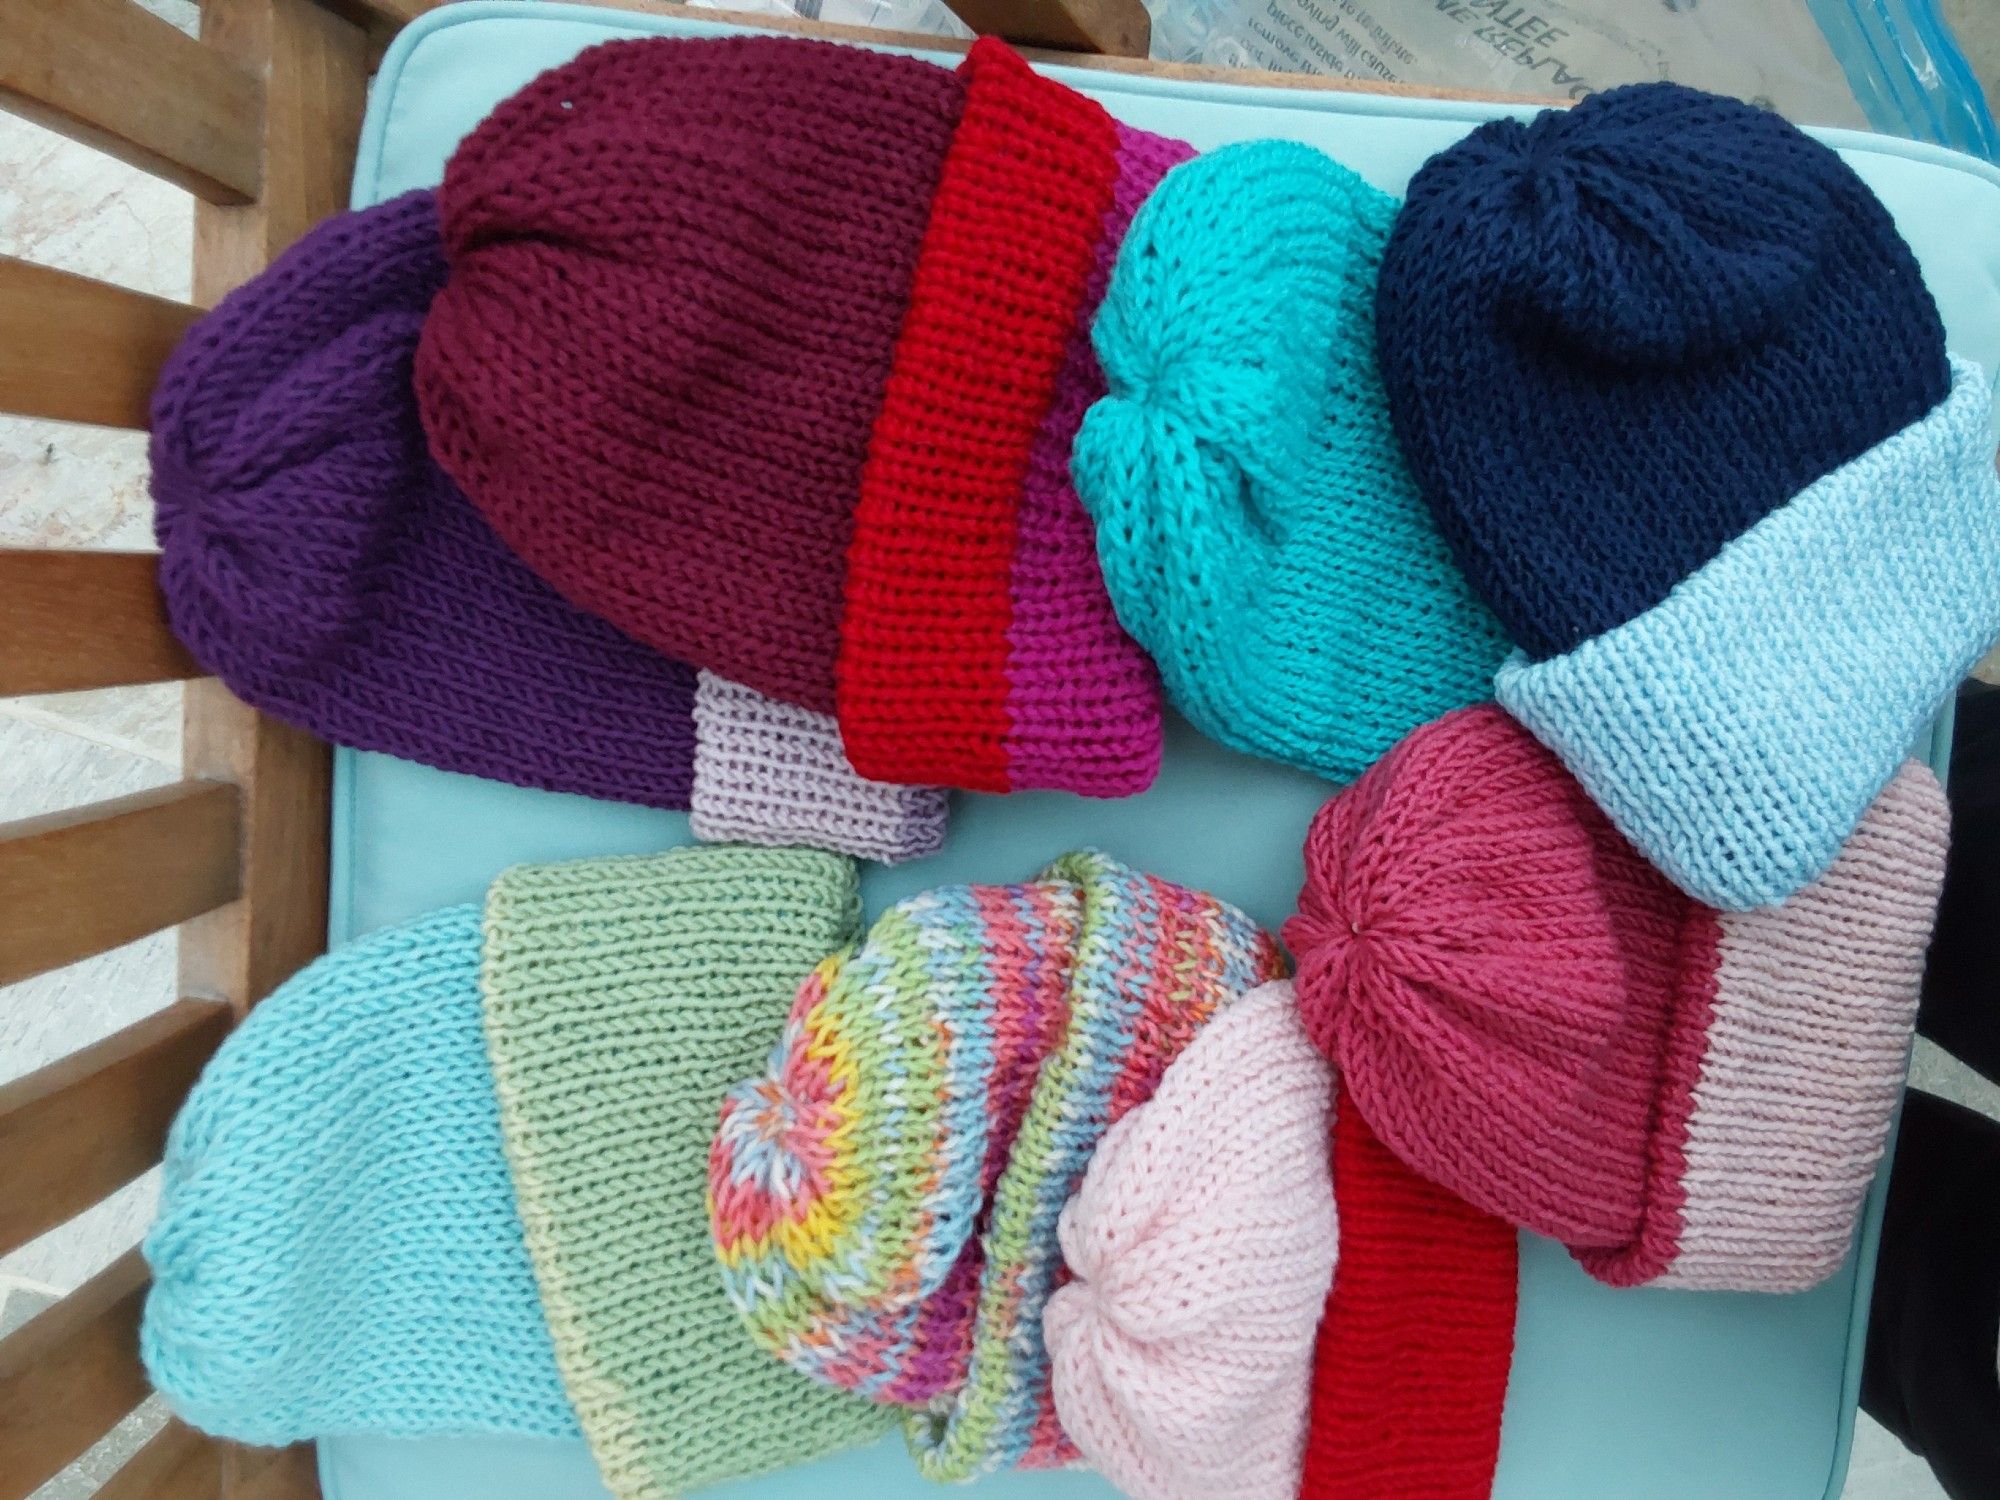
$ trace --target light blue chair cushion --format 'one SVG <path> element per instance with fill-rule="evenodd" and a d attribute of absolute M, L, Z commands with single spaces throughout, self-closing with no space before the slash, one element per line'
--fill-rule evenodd
<path fill-rule="evenodd" d="M 1844 1475 L 1881 1184 L 1860 1247 L 1836 1276 L 1810 1293 L 1787 1297 L 1611 1290 L 1589 1280 L 1555 1244 L 1524 1236 L 1517 1345 L 1496 1488 L 1500 1500 L 1816 1500 L 1837 1495 Z M 1160 782 L 1140 798 L 1102 804 L 1055 793 L 958 798 L 949 843 L 939 856 L 863 878 L 870 910 L 941 881 L 1021 879 L 1061 850 L 1087 843 L 1171 878 L 1212 889 L 1270 925 L 1288 915 L 1300 884 L 1302 832 L 1330 788 L 1313 777 L 1218 748 L 1175 721 Z M 339 942 L 436 907 L 477 899 L 492 876 L 512 862 L 655 850 L 690 840 L 685 817 L 500 786 L 366 753 L 341 751 L 336 762 L 333 941 Z M 484 0 L 433 12 L 402 33 L 377 77 L 353 192 L 357 206 L 437 181 L 452 147 L 500 98 L 588 45 L 620 35 L 711 35 L 720 24 Z M 1500 110 L 1469 103 L 1189 82 L 1055 69 L 1132 124 L 1211 148 L 1231 141 L 1289 136 L 1324 148 L 1387 192 L 1399 193 L 1420 161 Z M 2000 363 L 2000 172 L 1940 149 L 1854 134 L 1829 135 L 1888 204 L 1921 259 L 1957 352 L 1993 371 Z M 582 1443 L 512 1438 L 405 1439 L 342 1437 L 320 1445 L 327 1500 L 604 1500 Z M 712 1491 L 719 1500 L 819 1500 L 844 1494 L 903 1500 L 935 1496 L 895 1441 L 822 1464 Z M 980 1485 L 995 1500 L 1109 1500 L 1111 1488 L 1090 1475 L 1002 1475 Z M 1941 765 L 1943 731 L 1918 749 Z"/>

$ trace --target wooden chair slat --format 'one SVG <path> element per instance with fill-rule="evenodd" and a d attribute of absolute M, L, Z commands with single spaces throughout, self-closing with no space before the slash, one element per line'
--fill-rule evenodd
<path fill-rule="evenodd" d="M 170 630 L 157 582 L 158 560 L 155 554 L 63 551 L 0 548 L 0 697 L 180 680 L 201 676 L 201 669 Z"/>
<path fill-rule="evenodd" d="M 279 1449 L 226 1446 L 224 1458 L 224 1493 L 230 1500 L 316 1500 L 320 1494 L 315 1449 L 310 1443 Z"/>
<path fill-rule="evenodd" d="M 946 5 L 976 34 L 1001 36 L 1019 45 L 1130 58 L 1145 58 L 1150 44 L 1150 16 L 1141 0 L 943 0 Z"/>
<path fill-rule="evenodd" d="M 0 255 L 0 412 L 135 429 L 148 427 L 150 397 L 162 363 L 199 312 L 195 307 Z"/>
<path fill-rule="evenodd" d="M 0 106 L 62 133 L 214 202 L 241 203 L 255 199 L 261 186 L 262 85 L 257 78 L 131 0 L 0 0 Z"/>
<path fill-rule="evenodd" d="M 240 798 L 235 786 L 192 781 L 0 827 L 0 985 L 88 957 L 230 903 L 239 893 Z"/>
<path fill-rule="evenodd" d="M 171 1417 L 160 1431 L 97 1490 L 91 1500 L 215 1500 L 220 1495 L 224 1446 Z"/>
<path fill-rule="evenodd" d="M 199 1072 L 230 1030 L 234 1012 L 221 1001 L 182 1000 L 110 1037 L 0 1088 L 0 1254 L 8 1253 L 71 1218 L 142 1174 L 160 1159 L 168 1127 Z"/>
<path fill-rule="evenodd" d="M 145 1398 L 149 1388 L 138 1351 L 138 1329 L 149 1273 L 136 1248 L 77 1290 L 0 1341 L 0 1500 L 23 1500 L 88 1449 Z"/>

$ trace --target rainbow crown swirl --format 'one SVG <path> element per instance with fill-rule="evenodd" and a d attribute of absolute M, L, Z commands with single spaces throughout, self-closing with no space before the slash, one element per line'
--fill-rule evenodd
<path fill-rule="evenodd" d="M 1062 857 L 1030 883 L 940 888 L 899 904 L 881 917 L 860 948 L 828 957 L 802 985 L 766 1073 L 729 1091 L 710 1159 L 710 1213 L 726 1290 L 758 1342 L 812 1378 L 912 1409 L 910 1440 L 930 1478 L 960 1478 L 1013 1463 L 1060 1465 L 1076 1457 L 1054 1418 L 1039 1319 L 1062 1268 L 1055 1223 L 1105 1128 L 1152 1093 L 1167 1066 L 1220 1005 L 1284 971 L 1277 943 L 1233 907 L 1087 851 Z"/>

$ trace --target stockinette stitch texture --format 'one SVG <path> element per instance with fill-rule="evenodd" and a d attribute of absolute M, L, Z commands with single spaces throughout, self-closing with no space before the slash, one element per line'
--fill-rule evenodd
<path fill-rule="evenodd" d="M 1052 1405 L 1041 1315 L 1062 1271 L 1057 1222 L 1103 1133 L 1156 1090 L 1162 1074 L 1217 1008 L 1283 971 L 1275 940 L 1226 904 L 1086 852 L 1064 856 L 1030 883 L 940 888 L 891 907 L 857 950 L 831 955 L 804 984 L 766 1069 L 730 1090 L 710 1161 L 710 1213 L 726 1286 L 756 1341 L 813 1378 L 909 1408 L 905 1432 L 927 1478 L 959 1480 L 1006 1466 L 1047 1467 L 1076 1461 Z"/>
<path fill-rule="evenodd" d="M 1779 901 L 1823 872 L 1929 717 L 2000 631 L 2000 483 L 1994 475 L 1988 385 L 1976 366 L 1948 358 L 1938 312 L 1887 211 L 1839 156 L 1768 112 L 1668 83 L 1596 94 L 1570 111 L 1486 124 L 1418 172 L 1384 255 L 1376 314 L 1385 385 L 1410 465 L 1462 569 L 1522 650 L 1496 674 L 1497 698 L 1559 755 L 1628 837 L 1686 891 L 1713 905 L 1741 909 Z"/>
<path fill-rule="evenodd" d="M 713 1482 L 800 1464 L 875 1439 L 889 1423 L 881 1408 L 800 1379 L 751 1343 L 717 1280 L 703 1209 L 705 1165 L 719 1099 L 757 1064 L 768 1037 L 781 1026 L 797 978 L 857 931 L 859 908 L 853 864 L 831 853 L 721 847 L 678 849 L 665 855 L 513 869 L 494 883 L 485 908 L 485 1033 L 526 1237 L 563 1377 L 604 1481 L 617 1500 L 654 1500 Z"/>
<path fill-rule="evenodd" d="M 1072 461 L 1078 492 L 1094 519 L 1106 583 L 1121 620 L 1157 661 L 1168 695 L 1206 735 L 1234 747 L 1347 782 L 1416 724 L 1491 695 L 1492 674 L 1509 647 L 1496 621 L 1463 581 L 1402 460 L 1375 358 L 1374 281 L 1397 204 L 1323 153 L 1291 142 L 1232 145 L 1176 168 L 1137 215 L 1093 331 L 1110 389 L 1085 418 Z"/>
<path fill-rule="evenodd" d="M 674 809 L 688 806 L 693 748 L 693 673 L 569 604 L 514 556 L 429 456 L 411 388 L 411 360 L 425 315 L 446 275 L 433 193 L 411 192 L 375 208 L 331 217 L 197 323 L 166 363 L 153 398 L 151 456 L 162 589 L 171 625 L 199 661 L 249 704 L 331 741 L 511 783 Z"/>
<path fill-rule="evenodd" d="M 415 372 L 424 421 L 439 460 L 516 551 L 566 596 L 666 654 L 819 712 L 832 712 L 844 566 L 857 490 L 940 166 L 963 103 L 955 75 L 927 63 L 860 48 L 778 37 L 615 40 L 542 75 L 496 108 L 451 157 L 438 198 L 451 274 L 425 327 Z"/>
<path fill-rule="evenodd" d="M 893 864 L 935 853 L 945 841 L 948 795 L 940 788 L 895 786 L 861 779 L 845 757 L 833 718 L 773 698 L 705 671 L 699 675 L 693 710 L 697 729 L 690 825 L 696 837 L 708 841 L 814 847 Z"/>
<path fill-rule="evenodd" d="M 1740 914 L 1707 908 L 1674 888 L 1616 830 L 1553 756 L 1496 707 L 1463 710 L 1417 732 L 1321 811 L 1307 837 L 1307 884 L 1285 937 L 1298 958 L 1301 1013 L 1369 1126 L 1405 1163 L 1480 1209 L 1564 1243 L 1588 1273 L 1611 1284 L 1794 1291 L 1823 1281 L 1844 1259 L 1891 1125 L 1943 871 L 1948 813 L 1935 776 L 1913 761 L 1896 775 L 1826 875 L 1781 906 Z"/>
<path fill-rule="evenodd" d="M 468 904 L 373 934 L 314 962 L 259 1005 L 211 1059 L 170 1130 L 158 1214 L 143 1248 L 153 1276 L 140 1333 L 149 1378 L 183 1421 L 214 1435 L 267 1446 L 362 1431 L 407 1437 L 478 1432 L 573 1438 L 579 1431 L 557 1368 L 511 1186 L 479 1016 L 480 909 Z"/>
<path fill-rule="evenodd" d="M 1143 791 L 1157 773 L 1162 732 L 1157 679 L 1143 652 L 1120 627 L 1105 592 L 1089 524 L 1068 478 L 1068 455 L 1086 407 L 1104 390 L 1088 334 L 1120 241 L 1145 195 L 1191 147 L 1118 124 L 1096 103 L 1036 73 L 1000 42 L 975 42 L 962 68 L 965 110 L 945 159 L 862 479 L 848 568 L 838 687 L 839 720 L 849 756 L 863 775 L 891 782 L 931 782 L 988 792 L 1050 787 L 1103 797 Z"/>
<path fill-rule="evenodd" d="M 1331 1074 L 1301 1027 L 1290 982 L 1263 985 L 1217 1015 L 1166 1071 L 1154 1095 L 1107 1130 L 1059 1223 L 1059 1242 L 1071 1279 L 1051 1296 L 1044 1321 L 1056 1415 L 1087 1463 L 1132 1500 L 1294 1500 L 1299 1488 L 1317 1323 L 1335 1262 L 1337 1230 L 1328 1155 Z"/>

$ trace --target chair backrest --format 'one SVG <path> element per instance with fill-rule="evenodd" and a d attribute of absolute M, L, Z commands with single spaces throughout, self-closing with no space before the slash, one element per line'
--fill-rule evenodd
<path fill-rule="evenodd" d="M 75 1217 L 144 1173 L 160 1159 L 167 1127 L 204 1063 L 247 1010 L 322 949 L 326 934 L 329 747 L 249 708 L 201 671 L 168 631 L 150 554 L 0 549 L 0 698 L 185 680 L 183 778 L 174 786 L 0 826 L 0 986 L 70 964 L 165 928 L 179 926 L 178 999 L 129 1028 L 0 1088 L 0 1254 L 7 1254 Z M 160 364 L 192 320 L 345 201 L 371 71 L 391 36 L 438 0 L 204 0 L 198 39 L 128 0 L 0 0 L 0 106 L 183 188 L 196 199 L 192 306 L 0 255 L 0 414 L 142 430 Z M 0 1500 L 22 1500 L 89 1450 L 148 1395 L 136 1339 L 148 1274 L 137 1247 L 0 1342 Z M 216 1442 L 172 1420 L 97 1491 L 100 1500 L 303 1500 L 318 1493 L 311 1447 L 259 1451 Z M 1043 48 L 1144 58 L 1149 30 L 1141 0 L 953 0 L 970 26 Z M 676 12 L 673 5 L 624 0 L 628 8 Z"/>

